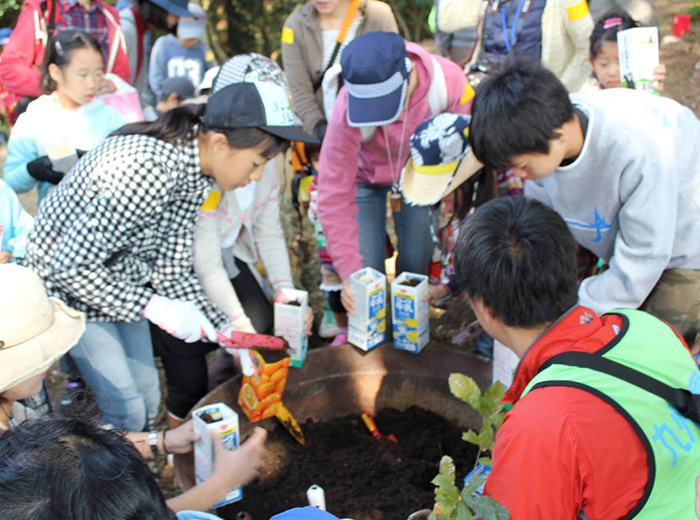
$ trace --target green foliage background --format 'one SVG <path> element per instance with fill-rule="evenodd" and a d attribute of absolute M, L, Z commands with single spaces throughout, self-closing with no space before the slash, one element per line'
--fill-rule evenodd
<path fill-rule="evenodd" d="M 201 0 L 203 7 L 207 10 L 209 18 L 209 33 L 213 49 L 220 59 L 239 53 L 256 52 L 275 57 L 279 54 L 281 29 L 286 17 L 302 2 L 298 0 Z M 412 41 L 420 41 L 431 37 L 427 24 L 427 18 L 434 0 L 387 0 L 393 9 L 403 36 Z M 13 27 L 22 5 L 22 0 L 0 0 L 0 27 Z"/>
<path fill-rule="evenodd" d="M 204 0 L 210 21 L 210 38 L 217 56 L 223 57 L 246 52 L 258 52 L 275 58 L 279 54 L 281 29 L 286 18 L 295 8 L 303 3 L 298 0 Z M 427 24 L 427 18 L 434 0 L 388 0 L 396 16 L 402 35 L 412 41 L 419 41 L 431 37 Z"/>
<path fill-rule="evenodd" d="M 19 11 L 22 5 L 22 0 L 0 0 L 0 27 L 13 27 L 16 20 L 19 14 Z"/>

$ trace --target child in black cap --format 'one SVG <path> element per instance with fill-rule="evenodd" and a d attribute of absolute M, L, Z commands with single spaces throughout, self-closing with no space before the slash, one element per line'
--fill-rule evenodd
<path fill-rule="evenodd" d="M 104 414 L 104 422 L 122 430 L 142 431 L 152 423 L 160 405 L 160 394 L 147 321 L 190 343 L 205 338 L 215 343 L 218 331 L 229 324 L 230 318 L 217 309 L 205 295 L 193 270 L 193 246 L 195 221 L 214 181 L 224 190 L 232 190 L 260 178 L 265 163 L 288 146 L 288 140 L 314 141 L 298 127 L 284 90 L 274 84 L 233 84 L 217 92 L 203 107 L 182 106 L 168 112 L 154 122 L 132 124 L 121 128 L 100 146 L 86 154 L 40 208 L 27 250 L 26 264 L 42 277 L 48 292 L 87 314 L 86 333 L 71 354 Z"/>

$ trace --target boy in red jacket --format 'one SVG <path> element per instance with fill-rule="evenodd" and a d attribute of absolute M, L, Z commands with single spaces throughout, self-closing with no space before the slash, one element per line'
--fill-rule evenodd
<path fill-rule="evenodd" d="M 683 339 L 666 323 L 642 311 L 620 310 L 599 316 L 591 309 L 578 305 L 575 241 L 564 220 L 555 211 L 532 199 L 506 196 L 483 205 L 463 225 L 454 254 L 459 286 L 465 291 L 484 330 L 520 356 L 520 363 L 503 401 L 512 406 L 498 432 L 493 453 L 493 467 L 484 492 L 508 508 L 511 520 L 615 520 L 624 518 L 694 520 L 695 482 L 700 462 L 700 374 Z"/>

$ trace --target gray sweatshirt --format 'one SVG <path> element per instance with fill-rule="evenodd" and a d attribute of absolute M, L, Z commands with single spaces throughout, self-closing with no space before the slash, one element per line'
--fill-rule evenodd
<path fill-rule="evenodd" d="M 666 268 L 700 269 L 700 122 L 689 109 L 669 99 L 625 89 L 609 89 L 604 91 L 572 95 L 572 102 L 590 118 L 581 155 L 572 164 L 559 168 L 546 179 L 525 182 L 525 195 L 539 200 L 556 210 L 565 219 L 577 242 L 609 263 L 609 270 L 582 281 L 579 292 L 580 303 L 600 313 L 617 308 L 638 308 L 646 299 Z"/>

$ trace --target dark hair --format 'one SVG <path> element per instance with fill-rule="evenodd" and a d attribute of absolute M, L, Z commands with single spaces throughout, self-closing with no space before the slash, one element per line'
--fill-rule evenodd
<path fill-rule="evenodd" d="M 166 505 L 164 497 L 144 460 L 133 446 L 118 433 L 104 429 L 87 420 L 73 417 L 55 416 L 33 419 L 0 435 L 0 501 L 3 520 L 175 520 L 176 516 Z"/>
<path fill-rule="evenodd" d="M 40 82 L 40 94 L 50 94 L 56 90 L 57 86 L 55 82 L 50 76 L 48 69 L 49 64 L 54 64 L 62 69 L 69 64 L 74 51 L 85 48 L 90 48 L 98 52 L 102 57 L 102 49 L 98 41 L 92 36 L 84 32 L 73 30 L 68 30 L 58 33 L 50 42 L 50 46 L 45 50 L 48 54 L 48 60 L 45 67 L 42 67 Z"/>
<path fill-rule="evenodd" d="M 461 222 L 467 217 L 471 209 L 479 207 L 496 196 L 497 190 L 497 181 L 495 173 L 491 170 L 482 168 L 479 172 L 454 190 L 454 213 L 451 218 Z"/>
<path fill-rule="evenodd" d="M 557 130 L 574 118 L 574 110 L 566 89 L 553 73 L 538 64 L 530 62 L 513 62 L 507 64 L 480 84 L 473 102 L 469 141 L 476 157 L 488 167 L 499 170 L 505 169 L 513 156 L 525 153 L 549 153 L 549 141 L 557 137 Z"/>
<path fill-rule="evenodd" d="M 612 10 L 605 13 L 596 23 L 590 37 L 590 59 L 595 59 L 601 49 L 604 42 L 613 42 L 617 44 L 617 32 L 640 26 L 628 14 Z"/>
<path fill-rule="evenodd" d="M 176 26 L 172 27 L 168 27 L 167 16 L 168 18 L 168 12 L 154 3 L 148 0 L 137 0 L 136 10 L 139 15 L 143 20 L 143 21 L 152 26 L 169 32 L 174 33 Z"/>
<path fill-rule="evenodd" d="M 205 132 L 211 131 L 223 134 L 227 137 L 228 145 L 234 148 L 243 149 L 265 146 L 261 156 L 268 158 L 285 151 L 289 145 L 288 141 L 255 127 L 249 127 L 230 129 L 206 127 L 202 122 L 202 118 L 206 109 L 206 105 L 185 104 L 163 113 L 153 122 L 139 122 L 126 125 L 113 132 L 110 136 L 129 135 L 146 135 L 171 143 L 184 139 L 188 140 L 196 138 L 198 128 Z"/>
<path fill-rule="evenodd" d="M 321 143 L 304 143 L 305 151 L 305 155 L 310 162 L 314 156 L 319 156 L 321 148 Z"/>
<path fill-rule="evenodd" d="M 577 302 L 577 280 L 576 243 L 564 220 L 553 210 L 534 200 L 523 197 L 506 196 L 484 204 L 462 225 L 455 250 L 455 265 L 459 287 L 473 299 L 481 300 L 500 321 L 511 327 L 531 328 L 554 321 Z"/>

